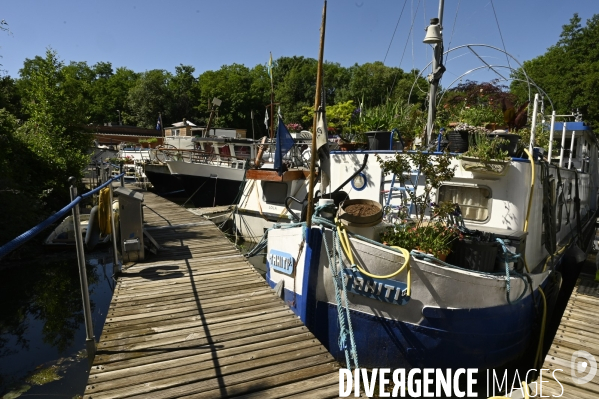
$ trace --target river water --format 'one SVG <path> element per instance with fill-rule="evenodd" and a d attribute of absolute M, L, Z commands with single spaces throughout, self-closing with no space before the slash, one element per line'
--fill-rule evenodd
<path fill-rule="evenodd" d="M 0 394 L 3 398 L 30 397 L 77 398 L 84 392 L 89 370 L 85 349 L 85 329 L 77 259 L 74 246 L 71 251 L 41 255 L 35 262 L 19 264 L 0 270 L 1 287 L 0 294 L 0 388 Z M 111 255 L 106 252 L 95 252 L 87 255 L 86 266 L 95 338 L 100 336 L 112 295 L 113 288 Z"/>

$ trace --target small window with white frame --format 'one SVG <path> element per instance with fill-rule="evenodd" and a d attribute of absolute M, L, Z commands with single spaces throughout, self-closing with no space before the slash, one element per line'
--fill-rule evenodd
<path fill-rule="evenodd" d="M 462 216 L 465 220 L 479 222 L 483 222 L 489 219 L 490 213 L 490 208 L 491 190 L 485 186 L 469 186 L 447 185 L 442 185 L 438 191 L 438 202 L 448 202 L 460 205 Z"/>

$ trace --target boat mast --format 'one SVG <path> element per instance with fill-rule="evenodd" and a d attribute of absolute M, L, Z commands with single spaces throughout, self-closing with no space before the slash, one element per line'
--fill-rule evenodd
<path fill-rule="evenodd" d="M 322 83 L 323 61 L 325 34 L 327 1 L 325 0 L 323 8 L 322 17 L 319 55 L 317 71 L 316 89 L 313 124 L 311 150 L 310 170 L 309 181 L 309 189 L 307 209 L 307 227 L 310 229 L 314 203 L 314 192 L 315 170 L 315 165 L 317 156 L 316 139 L 316 134 L 318 115 L 318 109 L 321 104 L 321 91 Z"/>
<path fill-rule="evenodd" d="M 429 84 L 429 105 L 425 141 L 425 145 L 428 145 L 432 137 L 434 121 L 436 116 L 436 98 L 439 82 L 445 70 L 445 68 L 442 63 L 443 50 L 442 33 L 441 35 L 443 18 L 444 0 L 439 0 L 439 17 L 431 19 L 431 23 L 427 29 L 427 34 L 423 42 L 429 44 L 434 44 L 432 67 L 432 73 L 428 76 Z"/>

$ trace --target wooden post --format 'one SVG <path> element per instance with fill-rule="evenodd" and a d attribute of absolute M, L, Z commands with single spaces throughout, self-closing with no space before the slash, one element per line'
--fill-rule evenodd
<path fill-rule="evenodd" d="M 318 108 L 321 104 L 322 73 L 325 36 L 327 0 L 325 0 L 324 3 L 322 18 L 319 56 L 317 73 L 316 90 L 314 112 L 311 149 L 310 173 L 308 202 L 307 207 L 307 227 L 311 228 L 311 220 L 313 212 L 314 202 L 314 190 L 315 168 L 317 153 L 316 143 L 317 115 Z"/>

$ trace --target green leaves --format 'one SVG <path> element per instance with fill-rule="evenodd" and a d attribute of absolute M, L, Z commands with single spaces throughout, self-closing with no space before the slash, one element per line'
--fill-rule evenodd
<path fill-rule="evenodd" d="M 583 114 L 583 119 L 595 126 L 599 125 L 599 92 L 595 89 L 599 84 L 599 47 L 596 43 L 599 32 L 599 13 L 586 21 L 586 25 L 582 27 L 579 15 L 575 13 L 569 23 L 563 26 L 559 41 L 542 55 L 524 63 L 523 69 L 534 82 L 547 92 L 553 103 L 558 114 L 568 114 L 577 109 Z M 528 89 L 525 83 L 518 81 L 514 81 L 511 86 L 512 92 L 518 95 L 521 100 L 528 100 Z M 523 78 L 524 73 L 520 70 L 513 75 L 519 78 Z"/>

